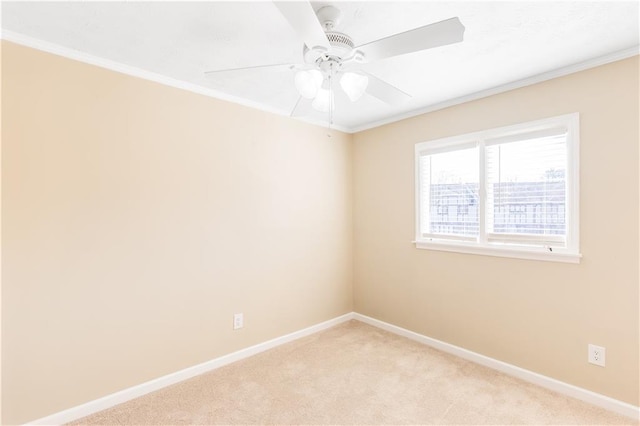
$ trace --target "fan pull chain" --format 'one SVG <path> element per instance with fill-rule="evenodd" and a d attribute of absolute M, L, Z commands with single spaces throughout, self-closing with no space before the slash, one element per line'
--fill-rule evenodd
<path fill-rule="evenodd" d="M 328 78 L 329 78 L 329 124 L 328 128 L 329 132 L 327 136 L 330 138 L 331 137 L 331 133 L 333 121 L 334 105 L 334 96 L 333 77 L 334 73 L 333 68 L 334 64 L 332 62 L 330 65 L 330 70 Z"/>

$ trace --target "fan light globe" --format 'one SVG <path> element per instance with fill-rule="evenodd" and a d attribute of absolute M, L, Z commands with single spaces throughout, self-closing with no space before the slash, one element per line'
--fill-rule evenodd
<path fill-rule="evenodd" d="M 295 85 L 298 91 L 301 96 L 307 99 L 313 99 L 316 95 L 322 84 L 323 77 L 320 71 L 316 70 L 299 70 L 295 75 L 294 79 Z"/>
<path fill-rule="evenodd" d="M 340 84 L 342 88 L 352 102 L 357 101 L 364 93 L 368 85 L 368 77 L 365 75 L 349 72 L 345 72 L 340 80 Z"/>
<path fill-rule="evenodd" d="M 330 107 L 333 107 L 333 100 L 331 95 L 330 90 L 321 88 L 319 89 L 315 98 L 312 103 L 312 107 L 316 110 L 322 112 L 328 112 Z"/>

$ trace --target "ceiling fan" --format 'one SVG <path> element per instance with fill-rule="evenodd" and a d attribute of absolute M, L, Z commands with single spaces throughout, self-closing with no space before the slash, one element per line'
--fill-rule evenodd
<path fill-rule="evenodd" d="M 455 43 L 462 41 L 465 28 L 457 17 L 448 19 L 357 46 L 349 35 L 335 30 L 340 18 L 340 11 L 335 7 L 330 5 L 324 6 L 315 11 L 309 1 L 274 1 L 275 5 L 304 43 L 302 64 L 273 64 L 205 72 L 210 77 L 220 72 L 273 67 L 284 67 L 295 71 L 294 82 L 300 96 L 290 116 L 300 116 L 310 112 L 310 108 L 329 114 L 331 124 L 335 105 L 335 93 L 342 94 L 337 90 L 336 81 L 351 102 L 357 101 L 365 92 L 392 106 L 410 99 L 410 95 L 365 71 L 366 64 L 378 60 Z"/>

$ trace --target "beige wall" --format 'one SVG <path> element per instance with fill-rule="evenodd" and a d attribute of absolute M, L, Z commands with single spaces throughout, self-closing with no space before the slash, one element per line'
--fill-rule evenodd
<path fill-rule="evenodd" d="M 37 419 L 145 381 L 352 311 L 352 148 L 350 135 L 335 133 L 328 139 L 326 129 L 172 88 L 3 42 L 2 105 L 2 252 L 3 424 L 13 424 Z M 245 312 L 245 329 L 232 332 L 232 313 Z"/>
<path fill-rule="evenodd" d="M 638 316 L 639 240 L 638 57 L 352 135 L 336 133 L 329 140 L 325 129 L 126 76 L 2 41 L 2 422 L 11 424 L 32 420 L 347 312 L 356 311 L 633 404 L 638 404 Z M 580 266 L 418 250 L 410 244 L 414 234 L 413 149 L 418 142 L 572 112 L 581 113 L 581 235 L 583 260 Z M 585 363 L 587 342 L 607 347 L 607 368 Z M 231 331 L 233 312 L 245 313 L 245 329 Z"/>
<path fill-rule="evenodd" d="M 356 311 L 524 368 L 637 405 L 639 368 L 638 183 L 639 157 L 638 56 L 633 58 L 431 113 L 357 134 L 354 138 L 355 226 L 354 302 Z M 582 262 L 576 265 L 419 250 L 410 243 L 414 235 L 414 145 L 419 142 L 538 119 L 578 111 L 581 121 L 580 229 Z M 587 343 L 606 346 L 607 365 L 604 369 L 587 363 Z"/>

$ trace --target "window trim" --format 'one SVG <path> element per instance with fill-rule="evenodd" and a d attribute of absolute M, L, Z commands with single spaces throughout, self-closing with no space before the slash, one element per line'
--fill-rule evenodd
<path fill-rule="evenodd" d="M 415 248 L 443 251 L 524 259 L 574 263 L 579 263 L 582 256 L 579 250 L 579 112 L 564 115 L 461 135 L 417 143 L 415 148 Z M 567 127 L 567 188 L 567 195 L 565 211 L 566 219 L 566 247 L 551 248 L 522 244 L 506 244 L 498 242 L 489 242 L 486 227 L 486 186 L 485 154 L 484 149 L 487 142 L 494 144 L 496 140 L 549 130 L 558 127 Z M 479 146 L 479 210 L 480 208 L 478 242 L 444 238 L 426 237 L 421 234 L 420 163 L 421 156 L 467 148 L 471 146 Z"/>

